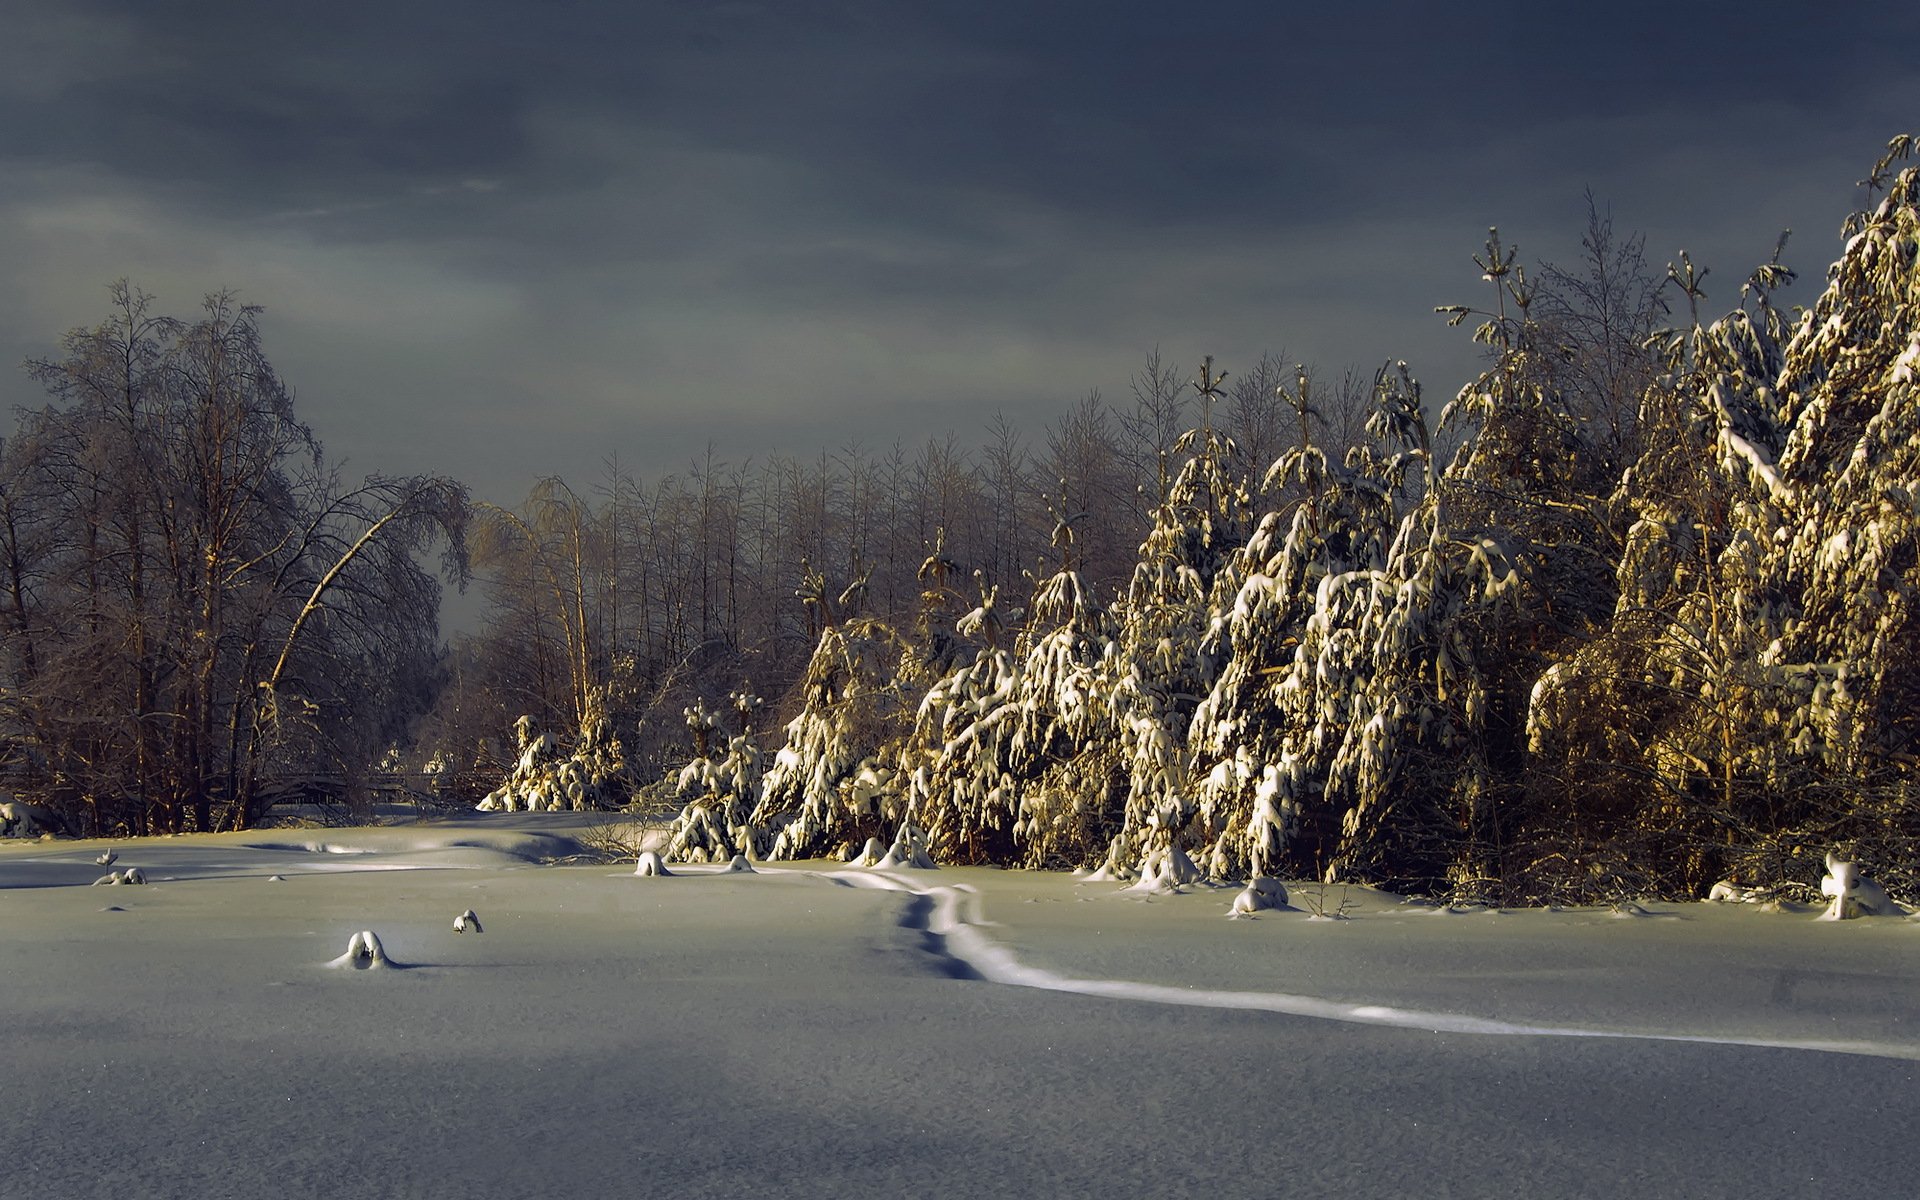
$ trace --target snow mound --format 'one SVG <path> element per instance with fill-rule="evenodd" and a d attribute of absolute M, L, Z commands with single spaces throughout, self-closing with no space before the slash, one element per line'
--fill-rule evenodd
<path fill-rule="evenodd" d="M 394 968 L 400 965 L 389 958 L 378 935 L 369 929 L 352 935 L 346 953 L 326 964 L 329 968 L 362 970 Z"/>
<path fill-rule="evenodd" d="M 1821 894 L 1831 898 L 1832 903 L 1820 919 L 1833 921 L 1851 919 L 1861 916 L 1891 916 L 1904 915 L 1904 910 L 1893 901 L 1879 884 L 1861 875 L 1856 863 L 1839 861 L 1831 852 L 1826 857 L 1827 872 L 1821 883 Z"/>
<path fill-rule="evenodd" d="M 735 854 L 726 868 L 728 872 L 737 873 L 758 873 L 744 854 Z"/>
<path fill-rule="evenodd" d="M 491 868 L 540 864 L 581 854 L 585 849 L 574 837 L 544 831 L 502 828 L 482 829 L 456 827 L 441 829 L 374 828 L 340 831 L 323 838 L 253 841 L 241 843 L 247 849 L 317 856 L 338 861 L 396 866 Z"/>
<path fill-rule="evenodd" d="M 1707 898 L 1709 902 L 1722 903 L 1762 903 L 1771 896 L 1767 888 L 1749 888 L 1724 880 L 1715 883 L 1710 890 Z"/>
<path fill-rule="evenodd" d="M 141 871 L 137 868 L 129 868 L 119 872 L 110 871 L 105 875 L 95 880 L 92 886 L 113 885 L 141 885 L 147 882 Z"/>
<path fill-rule="evenodd" d="M 650 850 L 642 852 L 638 857 L 634 875 L 642 877 L 671 877 L 673 873 L 669 870 L 658 852 Z"/>
<path fill-rule="evenodd" d="M 1268 910 L 1284 910 L 1288 908 L 1288 896 L 1284 884 L 1277 879 L 1265 876 L 1254 876 L 1234 899 L 1229 914 L 1231 918 L 1250 917 L 1256 912 Z"/>
<path fill-rule="evenodd" d="M 477 934 L 484 931 L 477 916 L 472 909 L 467 909 L 457 917 L 453 924 L 453 930 L 457 933 L 465 932 L 470 929 Z"/>
<path fill-rule="evenodd" d="M 1127 864 L 1123 857 L 1122 840 L 1116 837 L 1109 845 L 1108 852 L 1100 867 L 1079 877 L 1086 882 L 1100 882 L 1131 883 L 1137 878 L 1136 874 Z"/>
<path fill-rule="evenodd" d="M 1270 907 L 1266 897 L 1249 885 L 1236 895 L 1231 905 L 1229 914 L 1229 918 L 1251 917 L 1256 913 Z"/>
<path fill-rule="evenodd" d="M 897 833 L 892 847 L 873 865 L 878 869 L 902 869 L 933 870 L 937 867 L 927 852 L 923 835 L 912 824 L 902 824 Z"/>
<path fill-rule="evenodd" d="M 1204 873 L 1181 848 L 1176 845 L 1152 852 L 1143 866 L 1139 879 L 1126 891 L 1141 894 L 1177 894 L 1183 885 L 1197 883 L 1205 878 Z"/>

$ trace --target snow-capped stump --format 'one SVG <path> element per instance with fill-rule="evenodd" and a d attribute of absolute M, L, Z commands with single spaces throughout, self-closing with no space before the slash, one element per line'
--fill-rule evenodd
<path fill-rule="evenodd" d="M 346 953 L 328 963 L 328 967 L 360 970 L 389 968 L 398 965 L 389 958 L 378 935 L 369 929 L 352 935 Z"/>
<path fill-rule="evenodd" d="M 1839 861 L 1831 852 L 1826 857 L 1827 872 L 1821 883 L 1821 893 L 1833 900 L 1821 920 L 1843 920 L 1865 915 L 1870 916 L 1901 915 L 1902 911 L 1879 884 L 1860 875 L 1856 863 Z"/>
<path fill-rule="evenodd" d="M 750 861 L 744 854 L 736 854 L 728 864 L 727 871 L 734 873 L 757 873 Z"/>
<path fill-rule="evenodd" d="M 458 916 L 453 924 L 454 933 L 462 933 L 470 930 L 476 934 L 484 932 L 479 919 L 472 909 L 468 909 Z"/>
<path fill-rule="evenodd" d="M 669 877 L 673 874 L 667 868 L 659 853 L 650 850 L 642 852 L 638 857 L 634 875 L 642 877 Z"/>

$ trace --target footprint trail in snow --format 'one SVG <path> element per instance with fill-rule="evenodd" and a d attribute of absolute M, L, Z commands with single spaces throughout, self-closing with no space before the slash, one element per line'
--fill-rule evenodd
<path fill-rule="evenodd" d="M 1357 1004 L 1288 993 L 1196 989 L 1124 980 L 1076 978 L 1027 964 L 984 932 L 978 893 L 965 885 L 923 887 L 896 875 L 873 871 L 834 872 L 826 877 L 838 882 L 904 893 L 932 901 L 911 911 L 912 925 L 930 935 L 930 950 L 950 959 L 956 975 L 968 975 L 1003 985 L 1149 1003 L 1266 1012 L 1325 1020 L 1458 1034 L 1652 1041 L 1835 1053 L 1902 1060 L 1920 1060 L 1920 1045 L 1864 1040 L 1825 1040 L 1596 1029 L 1516 1022 L 1382 1005 Z"/>

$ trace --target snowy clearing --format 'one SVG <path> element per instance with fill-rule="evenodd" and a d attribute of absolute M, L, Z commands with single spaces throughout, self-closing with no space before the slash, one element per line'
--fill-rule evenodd
<path fill-rule="evenodd" d="M 1240 888 L 1195 885 L 1149 894 L 1049 873 L 853 869 L 841 864 L 684 867 L 648 880 L 625 864 L 543 865 L 578 853 L 584 817 L 513 814 L 422 825 L 116 842 L 117 868 L 140 870 L 148 886 L 98 892 L 100 842 L 0 842 L 0 1002 L 5 1004 L 9 1152 L 0 1165 L 0 1194 L 206 1196 L 627 1195 L 638 1178 L 671 1195 L 1194 1195 L 1291 1194 L 1770 1195 L 1846 1161 L 1854 1186 L 1901 1192 L 1920 1156 L 1890 1118 L 1920 1099 L 1911 998 L 1920 988 L 1920 922 L 1898 916 L 1822 923 L 1818 907 L 1644 903 L 1636 920 L 1608 911 L 1437 910 L 1362 889 L 1293 884 L 1290 906 L 1226 920 Z M 474 912 L 486 918 L 482 938 L 455 929 Z"/>

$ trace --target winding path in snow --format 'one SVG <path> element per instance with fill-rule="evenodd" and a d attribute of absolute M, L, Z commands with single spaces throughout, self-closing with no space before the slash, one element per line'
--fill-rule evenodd
<path fill-rule="evenodd" d="M 931 901 L 908 910 L 908 926 L 929 935 L 929 951 L 947 959 L 953 972 L 1003 985 L 1147 1003 L 1267 1012 L 1333 1021 L 1460 1034 L 1669 1042 L 1807 1051 L 1920 1062 L 1920 1045 L 1864 1040 L 1833 1040 L 1751 1037 L 1688 1033 L 1610 1030 L 1511 1022 L 1473 1016 L 1372 1004 L 1357 1004 L 1289 993 L 1196 989 L 1124 980 L 1076 978 L 1025 963 L 985 932 L 979 892 L 965 885 L 923 887 L 898 874 L 874 871 L 841 871 L 824 875 L 835 882 L 902 893 Z"/>

